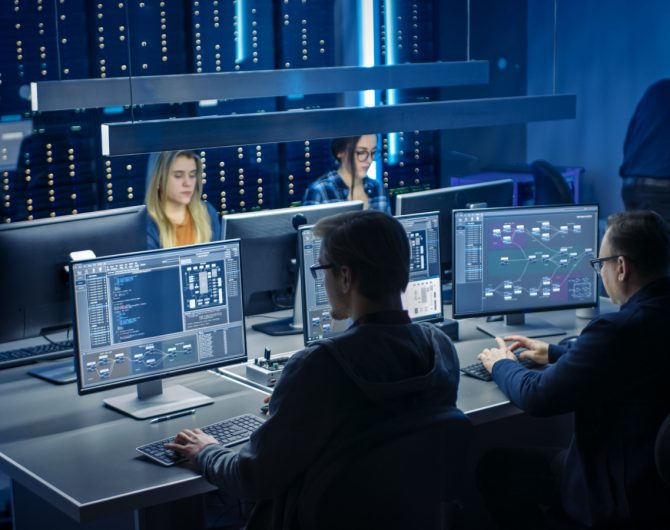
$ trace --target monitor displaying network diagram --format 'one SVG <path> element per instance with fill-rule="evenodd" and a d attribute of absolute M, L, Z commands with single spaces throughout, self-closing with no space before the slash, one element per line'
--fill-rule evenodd
<path fill-rule="evenodd" d="M 426 321 L 438 321 L 443 319 L 441 281 L 439 223 L 439 216 L 437 212 L 397 216 L 407 233 L 410 246 L 410 270 L 408 286 L 402 296 L 403 305 L 413 322 Z M 325 274 L 319 274 L 315 280 L 308 268 L 312 265 L 318 263 L 321 241 L 313 232 L 313 227 L 301 227 L 300 234 L 303 288 L 303 324 L 305 344 L 338 334 L 349 326 L 352 322 L 334 320 L 330 313 L 331 308 L 328 300 L 324 282 Z"/>
<path fill-rule="evenodd" d="M 76 362 L 79 390 L 82 394 L 124 385 L 140 383 L 215 366 L 247 361 L 244 323 L 239 239 L 200 245 L 163 249 L 101 258 L 72 263 L 76 334 Z M 160 403 L 160 396 L 143 404 L 141 399 L 131 395 L 126 403 L 117 403 L 108 399 L 106 404 L 136 417 L 145 417 L 169 411 L 170 403 Z M 177 410 L 197 405 L 187 397 L 181 401 L 173 396 Z"/>
<path fill-rule="evenodd" d="M 458 210 L 453 213 L 454 297 L 453 314 L 455 318 L 504 314 L 513 314 L 571 308 L 592 307 L 597 304 L 598 290 L 597 276 L 589 261 L 597 255 L 598 229 L 598 205 L 567 206 Z M 541 330 L 545 334 L 558 334 L 562 330 L 546 333 L 546 326 L 534 331 L 530 322 L 516 322 L 524 329 L 486 329 L 480 326 L 483 331 L 495 335 L 517 332 L 538 337 Z"/>

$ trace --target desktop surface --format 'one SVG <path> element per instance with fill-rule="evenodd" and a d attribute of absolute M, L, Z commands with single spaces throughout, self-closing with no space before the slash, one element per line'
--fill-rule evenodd
<path fill-rule="evenodd" d="M 193 414 L 162 422 L 137 421 L 103 406 L 98 395 L 76 396 L 71 386 L 57 386 L 27 376 L 23 367 L 3 371 L 0 375 L 3 391 L 15 397 L 11 400 L 0 400 L 0 470 L 58 508 L 74 520 L 85 521 L 112 515 L 119 512 L 162 503 L 215 489 L 198 474 L 182 465 L 167 469 L 150 462 L 135 450 L 138 445 L 176 434 L 182 428 L 200 427 L 243 412 L 257 414 L 266 394 L 209 372 L 202 372 L 177 378 L 169 384 L 179 382 L 212 397 L 215 404 L 200 408 Z M 118 390 L 105 392 L 109 395 L 119 394 Z"/>
<path fill-rule="evenodd" d="M 228 371 L 240 370 L 239 383 L 207 371 L 171 378 L 167 384 L 183 384 L 212 397 L 215 404 L 199 408 L 193 414 L 158 423 L 131 419 L 103 406 L 97 394 L 77 396 L 72 386 L 58 386 L 27 376 L 25 366 L 4 370 L 0 374 L 3 393 L 13 396 L 11 400 L 0 400 L 0 469 L 25 490 L 54 506 L 74 521 L 90 521 L 120 513 L 155 506 L 215 489 L 197 473 L 182 465 L 166 468 L 151 463 L 135 450 L 138 445 L 172 435 L 185 427 L 198 427 L 241 413 L 259 414 L 259 408 L 269 391 L 244 382 L 244 364 L 229 366 Z M 457 404 L 477 425 L 520 414 L 493 382 L 483 382 L 463 376 L 460 380 Z M 249 357 L 261 356 L 267 345 L 276 354 L 302 349 L 301 336 L 269 337 L 250 328 L 252 323 L 282 316 L 271 314 L 247 319 L 247 338 Z M 493 346 L 493 340 L 475 328 L 479 319 L 467 319 L 461 322 L 461 340 L 455 343 L 461 365 L 472 363 L 482 348 Z M 556 323 L 575 335 L 589 321 L 576 318 L 574 309 L 546 314 Z M 616 307 L 604 300 L 600 311 L 616 311 Z M 103 391 L 102 396 L 118 395 L 125 389 Z M 445 315 L 450 316 L 450 306 L 445 306 Z"/>

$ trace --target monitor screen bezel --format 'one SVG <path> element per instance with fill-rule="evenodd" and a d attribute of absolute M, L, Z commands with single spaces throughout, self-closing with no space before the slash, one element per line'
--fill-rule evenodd
<path fill-rule="evenodd" d="M 514 206 L 514 198 L 516 191 L 516 185 L 513 179 L 505 178 L 494 180 L 439 188 L 396 195 L 395 211 L 396 215 L 405 215 L 411 213 L 420 213 L 413 208 L 409 208 L 410 204 L 413 200 L 423 201 L 428 196 L 440 204 L 440 209 L 427 211 L 438 211 L 440 220 L 440 242 L 441 262 L 444 267 L 443 274 L 443 280 L 448 279 L 453 268 L 453 257 L 452 226 L 447 227 L 453 220 L 453 210 L 459 208 L 452 208 L 449 213 L 445 212 L 444 201 L 450 201 L 449 206 L 456 205 L 458 194 L 476 192 L 480 190 L 488 191 L 498 188 L 509 188 L 511 194 L 509 207 Z M 441 247 L 444 239 L 449 239 L 445 243 L 445 248 Z M 406 212 L 408 208 L 416 211 Z"/>
<path fill-rule="evenodd" d="M 313 230 L 314 224 L 304 225 L 299 227 L 298 236 L 298 247 L 300 266 L 299 275 L 300 273 L 301 289 L 301 306 L 303 329 L 302 328 L 303 342 L 305 347 L 309 346 L 321 340 L 324 340 L 330 337 L 324 337 L 317 339 L 310 339 L 309 334 L 309 323 L 307 305 L 307 294 L 306 283 L 313 280 L 307 277 L 307 267 L 305 267 L 303 250 L 304 246 L 303 242 L 305 233 L 309 230 Z"/>
<path fill-rule="evenodd" d="M 433 215 L 437 218 L 438 240 L 437 250 L 438 254 L 438 266 L 441 270 L 442 259 L 440 245 L 440 216 L 439 211 L 431 211 L 427 212 L 421 212 L 397 215 L 394 217 L 398 220 L 405 219 L 419 218 Z M 440 301 L 440 314 L 438 315 L 421 318 L 416 320 L 412 319 L 412 322 L 417 323 L 423 322 L 434 323 L 442 322 L 444 319 L 444 302 L 442 294 L 441 277 L 440 273 L 440 288 L 438 289 Z M 411 280 L 410 278 L 408 285 Z"/>
<path fill-rule="evenodd" d="M 452 301 L 452 318 L 459 319 L 472 318 L 497 315 L 529 314 L 583 308 L 593 308 L 598 306 L 600 294 L 599 289 L 600 280 L 594 270 L 595 300 L 587 303 L 578 303 L 564 304 L 548 307 L 525 307 L 512 310 L 493 310 L 463 313 L 458 311 L 458 288 L 455 280 L 456 272 L 454 267 L 454 275 Z M 594 251 L 596 257 L 598 255 L 600 242 L 599 229 L 599 204 L 594 203 L 590 204 L 560 205 L 534 205 L 519 207 L 505 207 L 478 209 L 466 209 L 452 210 L 452 256 L 455 256 L 455 217 L 460 212 L 474 213 L 484 211 L 488 212 L 503 211 L 517 211 L 521 210 L 528 211 L 551 208 L 562 209 L 580 209 L 595 208 L 595 225 L 596 229 Z M 456 259 L 452 265 L 456 266 Z"/>
<path fill-rule="evenodd" d="M 238 246 L 241 265 L 242 251 L 240 240 L 236 239 L 220 240 L 207 243 L 168 248 L 164 248 L 120 254 L 82 260 L 70 263 L 70 282 L 71 290 L 75 373 L 77 377 L 77 390 L 79 395 L 85 395 L 122 387 L 137 385 L 151 381 L 161 380 L 191 373 L 213 369 L 218 367 L 248 362 L 248 350 L 246 328 L 246 318 L 244 314 L 244 307 L 243 288 L 240 273 L 240 290 L 241 294 L 244 358 L 237 358 L 233 361 L 226 361 L 216 360 L 211 362 L 183 368 L 174 371 L 128 379 L 117 382 L 111 382 L 90 387 L 83 386 L 83 373 L 85 369 L 85 364 L 79 348 L 79 336 L 76 317 L 76 298 L 74 276 L 74 264 L 84 264 L 99 261 L 118 259 L 134 256 L 147 256 L 164 253 L 165 254 L 183 251 L 196 251 L 200 249 L 226 245 L 235 242 Z"/>
<path fill-rule="evenodd" d="M 302 287 L 301 298 L 301 305 L 303 328 L 303 337 L 304 345 L 308 346 L 326 338 L 318 339 L 309 339 L 309 332 L 307 302 L 307 291 L 306 286 L 307 282 L 313 280 L 307 276 L 307 269 L 305 266 L 303 256 L 304 242 L 304 233 L 308 230 L 313 230 L 314 225 L 304 225 L 299 228 L 299 236 L 298 240 L 300 257 L 300 271 Z M 442 290 L 440 285 L 439 293 L 440 301 L 440 314 L 411 321 L 414 323 L 438 323 L 444 321 L 444 301 L 442 295 Z M 437 219 L 438 232 L 439 230 L 439 211 L 432 211 L 393 216 L 397 219 L 406 219 L 419 218 L 434 215 Z M 439 240 L 438 241 L 438 260 L 441 259 Z"/>
<path fill-rule="evenodd" d="M 225 239 L 232 228 L 234 238 L 240 238 L 242 247 L 253 248 L 254 240 L 260 239 L 283 238 L 290 236 L 290 250 L 288 245 L 285 250 L 289 250 L 288 257 L 299 259 L 297 252 L 299 248 L 298 232 L 292 223 L 295 216 L 301 214 L 305 215 L 308 225 L 312 225 L 324 217 L 352 211 L 362 210 L 364 205 L 362 201 L 356 200 L 349 200 L 285 208 L 260 210 L 230 214 L 221 217 L 222 235 Z M 243 274 L 243 280 L 249 289 L 245 289 L 245 311 L 247 316 L 277 311 L 289 307 L 270 307 L 270 293 L 277 290 L 277 285 L 272 289 L 254 289 L 258 283 L 258 277 Z M 284 267 L 284 272 L 278 274 L 276 269 L 269 274 L 278 276 L 293 277 L 290 287 L 287 281 L 280 289 L 295 289 L 295 281 L 298 277 L 300 271 L 288 272 L 289 264 L 287 259 L 286 263 L 272 263 L 273 267 Z M 261 236 L 258 232 L 251 236 L 245 234 L 255 232 L 249 228 L 259 225 L 263 220 L 267 220 L 266 229 Z M 252 269 L 254 265 L 246 260 L 253 259 L 253 255 L 249 254 L 241 265 L 243 273 Z M 258 267 L 266 267 L 266 262 L 259 262 Z M 289 306 L 293 307 L 295 301 L 292 297 Z M 279 218 L 281 224 L 274 220 Z M 296 294 L 291 292 L 292 296 Z"/>
<path fill-rule="evenodd" d="M 3 303 L 0 325 L 0 342 L 5 343 L 48 335 L 55 332 L 72 328 L 72 307 L 70 279 L 66 269 L 69 265 L 70 253 L 75 251 L 92 250 L 98 254 L 134 252 L 145 250 L 147 246 L 146 228 L 148 215 L 145 204 L 134 206 L 14 222 L 0 226 L 0 248 L 9 248 L 9 256 L 3 255 L 3 260 L 12 260 L 3 270 L 9 282 L 15 282 L 13 288 L 3 295 L 12 299 Z M 26 290 L 22 284 L 35 274 L 31 289 Z M 12 298 L 13 291 L 19 294 Z"/>

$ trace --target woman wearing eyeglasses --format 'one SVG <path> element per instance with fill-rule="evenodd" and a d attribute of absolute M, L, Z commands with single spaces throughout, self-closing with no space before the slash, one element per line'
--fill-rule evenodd
<path fill-rule="evenodd" d="M 364 208 L 383 211 L 391 214 L 390 204 L 386 190 L 381 182 L 367 176 L 368 170 L 377 157 L 378 153 L 376 135 L 372 134 L 332 139 L 331 151 L 337 162 L 337 168 L 327 173 L 314 182 L 307 188 L 303 200 L 303 205 L 310 205 L 350 200 L 361 200 L 364 204 Z"/>

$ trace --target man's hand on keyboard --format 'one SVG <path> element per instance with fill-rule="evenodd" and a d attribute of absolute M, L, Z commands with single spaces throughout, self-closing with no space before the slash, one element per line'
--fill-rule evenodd
<path fill-rule="evenodd" d="M 525 351 L 521 352 L 519 356 L 522 359 L 529 359 L 539 364 L 544 365 L 548 364 L 549 360 L 549 356 L 548 351 L 549 347 L 548 343 L 536 339 L 532 339 L 522 336 L 515 335 L 511 336 L 507 336 L 503 339 L 508 342 L 513 341 L 509 348 L 510 351 L 515 351 L 520 348 L 525 348 Z"/>
<path fill-rule="evenodd" d="M 213 444 L 218 444 L 218 441 L 213 437 L 204 433 L 201 429 L 195 428 L 193 429 L 184 429 L 177 434 L 173 443 L 166 443 L 165 447 L 176 452 L 194 462 L 196 457 L 204 447 Z"/>
<path fill-rule="evenodd" d="M 498 361 L 504 359 L 517 360 L 510 348 L 506 346 L 505 342 L 502 338 L 496 337 L 495 339 L 498 345 L 498 348 L 486 348 L 478 355 L 478 359 L 490 373 L 494 364 Z"/>

